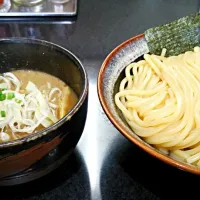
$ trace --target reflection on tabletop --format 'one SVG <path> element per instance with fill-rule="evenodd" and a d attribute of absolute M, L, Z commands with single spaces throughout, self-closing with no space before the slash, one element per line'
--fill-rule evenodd
<path fill-rule="evenodd" d="M 60 46 L 62 43 L 62 39 L 65 38 L 67 39 L 73 34 L 76 24 L 77 23 L 67 24 L 64 26 L 61 24 L 49 24 L 50 28 L 48 29 L 40 23 L 28 23 L 24 22 L 18 23 L 13 22 L 12 24 L 11 22 L 8 24 L 0 23 L 0 38 L 11 37 L 26 37 L 31 38 L 44 39 L 48 41 L 54 42 L 56 39 L 60 38 L 61 44 L 60 42 Z M 51 34 L 47 34 L 49 33 L 49 29 L 51 29 Z M 59 45 L 59 44 L 57 41 L 56 43 Z"/>
<path fill-rule="evenodd" d="M 147 190 L 151 192 L 149 198 L 150 199 L 194 199 L 198 196 L 199 192 L 197 181 L 199 180 L 199 177 L 197 176 L 170 166 L 164 163 L 145 152 L 127 140 L 122 141 L 117 137 L 116 140 L 111 147 L 110 153 L 112 157 L 108 155 L 104 163 L 107 163 L 102 167 L 101 182 L 101 190 L 104 191 L 102 199 L 108 199 L 110 192 L 115 190 L 115 187 L 120 187 L 115 183 L 119 183 L 123 184 L 123 188 L 127 188 L 121 193 L 120 197 L 118 192 L 113 195 L 113 199 L 123 199 L 123 193 L 127 193 L 130 197 L 135 195 L 136 193 L 143 199 L 143 194 Z M 108 173 L 110 177 L 106 182 L 102 177 L 108 176 Z M 113 179 L 116 179 L 116 182 L 112 182 Z M 121 173 L 121 177 L 117 175 Z M 153 194 L 155 194 L 157 198 L 155 198 Z M 121 172 L 122 170 L 123 174 Z"/>
<path fill-rule="evenodd" d="M 71 190 L 77 187 L 82 188 L 83 191 L 79 193 L 78 199 L 84 198 L 85 199 L 89 199 L 90 194 L 89 193 L 89 186 L 86 167 L 84 161 L 81 156 L 79 152 L 75 150 L 65 163 L 60 166 L 57 170 L 46 176 L 35 181 L 29 183 L 16 186 L 6 187 L 0 187 L 1 195 L 1 200 L 17 199 L 21 199 L 28 198 L 34 196 L 38 196 L 42 199 L 49 197 L 54 199 L 59 198 L 60 193 L 62 190 L 62 198 L 64 195 L 65 199 L 71 198 Z M 80 185 L 77 185 L 77 183 L 71 180 L 78 179 Z M 48 195 L 46 194 L 48 191 Z"/>

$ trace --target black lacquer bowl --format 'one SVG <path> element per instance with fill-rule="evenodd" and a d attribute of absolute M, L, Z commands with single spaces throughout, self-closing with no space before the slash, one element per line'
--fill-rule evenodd
<path fill-rule="evenodd" d="M 42 71 L 55 76 L 59 78 L 71 86 L 80 99 L 70 112 L 63 118 L 53 125 L 41 131 L 23 138 L 10 142 L 0 143 L 0 185 L 12 185 L 27 182 L 38 178 L 48 173 L 57 167 L 66 160 L 69 155 L 73 150 L 79 140 L 83 130 L 85 123 L 87 112 L 88 82 L 87 75 L 80 61 L 69 51 L 59 46 L 52 43 L 40 40 L 21 38 L 0 39 L 0 73 L 6 72 L 19 69 L 34 70 Z"/>

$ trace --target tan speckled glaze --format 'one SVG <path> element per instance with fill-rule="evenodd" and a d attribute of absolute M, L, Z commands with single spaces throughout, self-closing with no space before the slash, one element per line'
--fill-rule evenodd
<path fill-rule="evenodd" d="M 166 163 L 183 170 L 196 174 L 200 175 L 200 168 L 175 160 L 163 154 L 159 151 L 150 145 L 145 142 L 132 131 L 126 123 L 122 116 L 120 112 L 115 105 L 114 100 L 114 95 L 117 90 L 117 86 L 120 80 L 120 74 L 128 64 L 132 62 L 144 54 L 149 52 L 147 44 L 143 33 L 126 41 L 121 44 L 112 51 L 107 57 L 103 63 L 100 70 L 98 78 L 98 93 L 101 104 L 106 114 L 111 121 L 115 126 L 124 136 L 144 150 L 150 154 Z"/>

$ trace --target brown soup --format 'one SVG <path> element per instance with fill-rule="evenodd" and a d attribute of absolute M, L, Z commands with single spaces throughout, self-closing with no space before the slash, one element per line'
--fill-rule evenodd
<path fill-rule="evenodd" d="M 78 98 L 74 91 L 65 83 L 61 80 L 49 74 L 38 71 L 18 70 L 10 72 L 19 80 L 20 84 L 20 88 L 18 92 L 20 94 L 24 94 L 28 96 L 27 91 L 27 86 L 30 81 L 37 87 L 43 96 L 49 104 L 48 105 L 53 114 L 52 118 L 57 120 L 53 122 L 49 119 L 45 118 L 46 122 L 45 126 L 43 125 L 44 121 L 36 127 L 35 127 L 33 131 L 25 132 L 24 130 L 29 127 L 27 124 L 35 122 L 37 117 L 32 115 L 36 115 L 30 105 L 28 109 L 31 111 L 26 111 L 25 115 L 28 116 L 25 120 L 25 124 L 17 121 L 12 125 L 7 125 L 0 129 L 0 142 L 3 142 L 20 138 L 27 136 L 47 127 L 48 124 L 51 125 L 66 115 L 74 106 L 78 102 Z M 13 99 L 5 99 L 8 101 L 16 101 L 17 92 L 15 95 L 11 95 Z M 7 116 L 5 111 L 0 111 L 0 112 L 4 114 L 0 121 L 5 120 Z M 15 93 L 15 85 L 11 82 L 11 89 L 6 91 L 13 90 L 13 94 Z M 34 107 L 34 102 L 36 102 L 32 96 L 28 101 L 27 99 L 27 106 L 29 101 L 33 100 L 32 104 Z M 21 109 L 24 113 L 25 105 L 21 104 Z M 45 112 L 44 108 L 40 114 L 42 120 L 42 112 Z M 23 116 L 23 113 L 19 113 L 20 116 Z M 1 103 L 5 102 L 0 99 Z M 17 130 L 21 130 L 21 132 L 17 132 Z M 3 83 L 1 79 L 0 84 Z M 1 90 L 0 92 L 0 98 L 1 96 Z M 8 98 L 8 92 L 6 95 Z M 40 107 L 38 105 L 38 110 Z M 36 122 L 39 123 L 39 120 Z M 9 135 L 9 140 L 8 138 Z"/>

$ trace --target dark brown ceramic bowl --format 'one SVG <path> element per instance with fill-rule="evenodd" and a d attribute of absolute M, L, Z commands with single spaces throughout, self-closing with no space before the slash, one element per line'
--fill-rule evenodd
<path fill-rule="evenodd" d="M 0 184 L 10 184 L 9 179 L 12 183 L 20 183 L 29 181 L 40 177 L 50 172 L 64 162 L 76 145 L 82 133 L 85 123 L 87 111 L 88 80 L 84 68 L 78 59 L 70 52 L 62 47 L 46 41 L 23 38 L 0 39 L 0 73 L 21 69 L 32 70 L 37 70 L 51 74 L 59 78 L 71 86 L 79 97 L 77 104 L 73 108 L 66 116 L 50 127 L 29 136 L 16 140 L 10 142 L 0 143 Z M 26 172 L 26 177 L 22 176 L 23 172 Z M 13 182 L 12 177 L 18 180 Z"/>
<path fill-rule="evenodd" d="M 137 145 L 145 151 L 157 158 L 173 166 L 186 171 L 196 174 L 200 175 L 200 168 L 190 165 L 186 163 L 175 160 L 163 154 L 159 151 L 150 145 L 145 142 L 132 131 L 123 118 L 122 114 L 119 110 L 115 105 L 114 100 L 114 96 L 118 90 L 120 81 L 124 78 L 124 69 L 127 65 L 136 60 L 140 59 L 144 54 L 149 52 L 148 46 L 143 34 L 141 34 L 126 41 L 121 44 L 112 51 L 107 57 L 103 63 L 99 73 L 98 80 L 98 93 L 101 104 L 104 110 L 108 117 L 117 129 L 128 139 L 133 143 Z"/>

